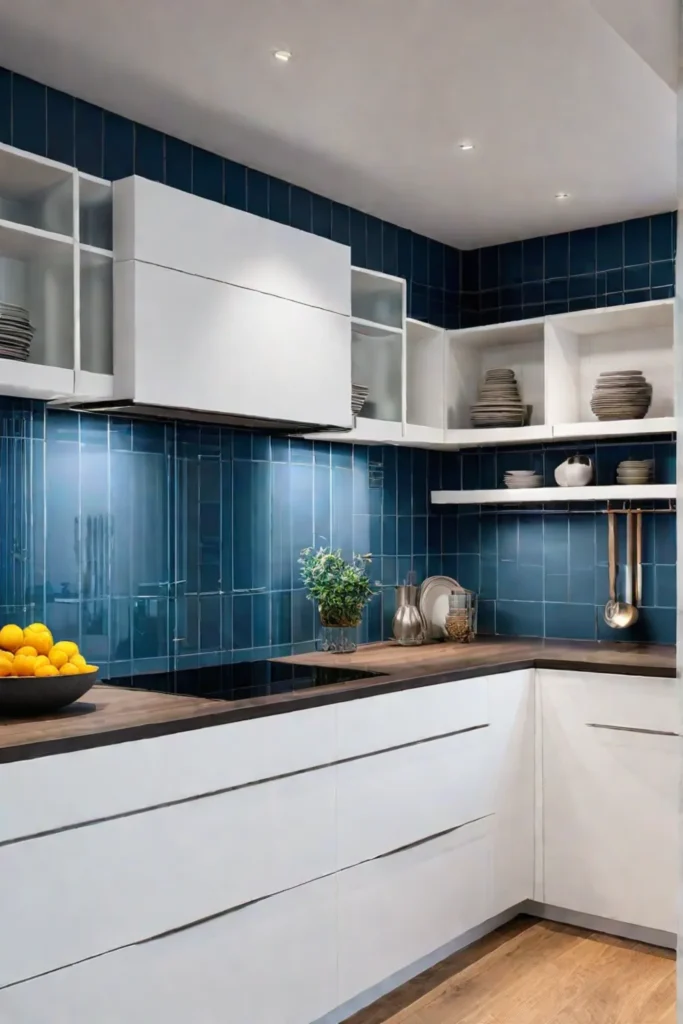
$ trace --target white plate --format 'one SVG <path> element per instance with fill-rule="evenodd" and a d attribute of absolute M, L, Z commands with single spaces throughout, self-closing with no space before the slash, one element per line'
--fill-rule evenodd
<path fill-rule="evenodd" d="M 445 637 L 445 624 L 449 609 L 448 598 L 453 590 L 460 591 L 461 589 L 458 583 L 452 578 L 443 576 L 433 576 L 423 582 L 420 589 L 419 606 L 426 629 L 427 639 L 440 640 Z"/>

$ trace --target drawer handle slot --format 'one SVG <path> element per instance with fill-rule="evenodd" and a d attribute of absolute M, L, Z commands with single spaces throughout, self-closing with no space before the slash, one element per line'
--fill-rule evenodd
<path fill-rule="evenodd" d="M 648 735 L 659 735 L 663 736 L 676 737 L 680 735 L 678 732 L 672 731 L 652 729 L 634 727 L 611 725 L 590 722 L 585 724 L 591 728 L 613 731 L 618 731 Z"/>

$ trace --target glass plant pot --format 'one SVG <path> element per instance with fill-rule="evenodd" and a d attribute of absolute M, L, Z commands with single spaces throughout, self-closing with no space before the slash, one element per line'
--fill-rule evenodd
<path fill-rule="evenodd" d="M 341 626 L 329 625 L 322 624 L 322 631 L 318 646 L 321 651 L 329 653 L 351 653 L 357 650 L 358 638 L 357 634 L 358 624 Z"/>

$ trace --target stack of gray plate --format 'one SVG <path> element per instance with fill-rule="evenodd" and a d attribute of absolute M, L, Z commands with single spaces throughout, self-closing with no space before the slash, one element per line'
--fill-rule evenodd
<path fill-rule="evenodd" d="M 474 427 L 517 427 L 524 426 L 527 410 L 522 401 L 513 369 L 500 368 L 487 371 L 484 382 L 480 388 L 478 402 L 471 407 L 471 422 Z"/>
<path fill-rule="evenodd" d="M 25 361 L 29 358 L 30 348 L 35 328 L 30 323 L 28 311 L 21 306 L 0 302 L 0 358 L 7 358 L 16 360 Z"/>
<path fill-rule="evenodd" d="M 534 470 L 509 470 L 505 472 L 504 479 L 505 486 L 510 489 L 515 489 L 538 488 L 543 486 L 543 478 L 541 474 L 537 474 Z"/>
<path fill-rule="evenodd" d="M 599 420 L 604 421 L 623 419 L 639 419 L 644 417 L 649 410 L 652 398 L 652 387 L 640 370 L 624 370 L 601 373 L 596 382 L 591 401 L 591 409 Z"/>
<path fill-rule="evenodd" d="M 352 407 L 352 412 L 354 416 L 359 415 L 367 399 L 369 388 L 366 386 L 352 383 L 352 399 L 351 403 Z"/>
<path fill-rule="evenodd" d="M 653 475 L 653 460 L 624 460 L 617 466 L 617 483 L 624 485 L 638 485 L 651 483 Z"/>

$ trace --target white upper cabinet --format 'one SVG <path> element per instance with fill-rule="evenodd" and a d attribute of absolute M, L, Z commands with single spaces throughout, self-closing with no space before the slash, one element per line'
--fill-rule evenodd
<path fill-rule="evenodd" d="M 115 398 L 202 416 L 239 417 L 244 426 L 304 423 L 346 429 L 351 427 L 351 271 L 349 247 L 136 177 L 115 183 L 114 251 L 115 255 Z"/>
<path fill-rule="evenodd" d="M 114 252 L 116 261 L 138 260 L 249 289 L 348 316 L 351 310 L 350 249 L 340 244 L 140 177 L 131 177 L 114 183 L 116 214 L 114 230 Z"/>

